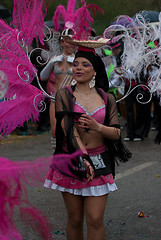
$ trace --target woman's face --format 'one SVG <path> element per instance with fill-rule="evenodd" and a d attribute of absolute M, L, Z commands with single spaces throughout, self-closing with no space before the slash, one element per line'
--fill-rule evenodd
<path fill-rule="evenodd" d="M 63 40 L 61 41 L 61 45 L 63 49 L 64 54 L 66 55 L 70 55 L 74 53 L 76 48 L 75 46 Z"/>
<path fill-rule="evenodd" d="M 95 77 L 96 73 L 93 67 L 93 66 L 90 61 L 85 58 L 81 57 L 79 57 L 75 59 L 73 65 L 73 77 L 77 82 L 81 83 L 90 82 L 93 77 L 94 75 Z"/>

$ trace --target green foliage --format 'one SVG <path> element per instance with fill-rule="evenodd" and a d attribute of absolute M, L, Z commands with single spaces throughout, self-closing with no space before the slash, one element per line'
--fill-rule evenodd
<path fill-rule="evenodd" d="M 94 21 L 93 28 L 95 28 L 97 35 L 101 35 L 107 26 L 108 27 L 114 20 L 115 22 L 116 17 L 122 15 L 127 15 L 131 17 L 136 13 L 145 10 L 151 10 L 160 11 L 161 9 L 161 4 L 158 2 L 161 0 L 146 0 L 146 4 L 145 5 L 145 1 L 135 0 L 131 1 L 127 0 L 113 0 L 115 1 L 107 0 L 86 0 L 87 4 L 91 4 L 92 3 L 97 5 L 103 9 L 104 11 L 104 15 L 97 13 Z M 66 7 L 67 5 L 67 0 L 53 0 L 50 4 L 46 18 L 47 20 L 52 19 L 55 10 L 58 5 L 60 4 Z M 79 7 L 80 5 L 80 0 L 79 1 Z"/>
<path fill-rule="evenodd" d="M 107 0 L 101 0 L 103 1 L 97 0 L 87 0 L 88 3 L 94 3 L 96 4 L 104 10 L 104 15 L 102 16 L 98 14 L 94 22 L 94 27 L 96 30 L 97 34 L 102 34 L 105 28 L 109 26 L 112 22 L 116 20 L 117 16 L 123 15 L 127 15 L 131 17 L 136 13 L 137 13 L 144 10 L 151 10 L 160 11 L 161 9 L 161 4 L 158 2 L 161 0 L 146 0 L 146 4 L 145 5 L 145 1 L 135 0 L 131 1 L 127 0 L 113 0 L 115 1 Z"/>
<path fill-rule="evenodd" d="M 10 10 L 12 10 L 13 6 L 13 1 L 11 0 L 1 0 L 0 6 L 1 5 L 2 5 Z"/>

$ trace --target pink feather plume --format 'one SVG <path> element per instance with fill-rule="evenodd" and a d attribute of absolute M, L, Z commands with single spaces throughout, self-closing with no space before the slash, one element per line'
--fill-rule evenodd
<path fill-rule="evenodd" d="M 17 127 L 23 126 L 23 122 L 31 120 L 34 121 L 38 121 L 39 114 L 40 104 L 44 98 L 41 91 L 35 87 L 29 84 L 21 82 L 23 83 L 19 84 L 14 83 L 9 84 L 9 92 L 6 94 L 12 96 L 10 99 L 6 99 L 6 100 L 0 103 L 0 129 L 1 135 L 5 134 L 7 135 L 10 133 Z"/>
<path fill-rule="evenodd" d="M 0 67 L 3 72 L 7 75 L 8 81 L 8 90 L 5 96 L 6 100 L 0 104 L 0 129 L 1 135 L 11 133 L 17 126 L 22 126 L 24 122 L 30 120 L 37 121 L 40 113 L 38 110 L 40 109 L 41 103 L 44 98 L 41 91 L 32 85 L 30 84 L 35 76 L 35 71 L 36 71 L 26 55 L 23 50 L 19 47 L 17 55 L 13 52 L 2 50 L 0 50 Z"/>
<path fill-rule="evenodd" d="M 16 53 L 8 51 L 2 50 L 0 48 L 0 69 L 7 73 L 8 78 L 10 83 L 18 83 L 26 82 L 30 83 L 32 82 L 35 75 L 36 70 L 33 66 L 29 60 L 29 59 L 22 49 L 19 47 L 21 49 L 17 49 Z"/>
<path fill-rule="evenodd" d="M 6 51 L 15 53 L 15 52 L 17 53 L 18 52 L 20 48 L 18 43 L 17 38 L 18 31 L 12 28 L 6 23 L 2 20 L 0 20 L 0 47 L 1 45 L 0 49 L 6 50 Z"/>
<path fill-rule="evenodd" d="M 0 36 L 1 40 L 0 59 L 0 70 L 4 72 L 8 79 L 8 90 L 5 96 L 5 101 L 0 104 L 0 131 L 1 135 L 10 133 L 17 127 L 22 126 L 24 122 L 29 120 L 36 121 L 38 120 L 40 107 L 44 98 L 42 91 L 41 91 L 30 84 L 36 76 L 37 71 L 32 64 L 24 50 L 21 46 L 21 40 L 24 36 L 22 33 L 22 35 L 15 29 L 13 29 L 1 20 L 0 23 Z"/>
<path fill-rule="evenodd" d="M 77 151 L 71 154 L 54 154 L 52 161 L 52 164 L 50 166 L 52 170 L 56 170 L 61 173 L 68 176 L 75 178 L 81 179 L 83 175 L 81 174 L 85 174 L 85 170 L 81 170 L 80 167 L 80 162 L 79 157 L 82 156 L 83 156 L 83 152 L 81 150 L 77 150 Z"/>
<path fill-rule="evenodd" d="M 13 16 L 13 20 L 12 24 L 16 30 L 17 29 L 23 32 L 25 36 L 25 41 L 27 45 L 31 45 L 33 38 L 39 39 L 42 44 L 43 44 L 44 34 L 43 29 L 45 25 L 44 22 L 44 18 L 46 14 L 49 0 L 48 1 L 40 0 L 14 0 Z"/>
<path fill-rule="evenodd" d="M 14 221 L 14 213 L 15 208 L 19 211 L 19 215 L 21 222 L 28 225 L 36 230 L 41 237 L 46 240 L 50 240 L 51 238 L 50 228 L 50 224 L 44 214 L 38 209 L 33 206 L 28 202 L 27 197 L 27 193 L 26 184 L 37 183 L 37 184 L 42 181 L 42 175 L 44 175 L 48 168 L 48 166 L 51 160 L 50 158 L 46 159 L 38 159 L 32 162 L 26 161 L 13 162 L 6 158 L 0 157 L 1 168 L 0 169 L 0 220 L 1 218 L 0 225 L 0 239 L 5 240 L 9 240 L 13 239 L 18 240 L 22 240 L 23 238 L 20 232 L 17 228 Z"/>
<path fill-rule="evenodd" d="M 53 18 L 55 31 L 57 31 L 62 28 L 60 25 L 59 21 L 61 18 L 65 20 L 66 16 L 66 10 L 64 6 L 60 5 L 59 5 L 55 11 Z"/>
<path fill-rule="evenodd" d="M 60 19 L 62 20 L 63 18 L 65 24 L 64 28 L 71 28 L 75 30 L 76 34 L 74 38 L 77 39 L 86 39 L 90 36 L 91 30 L 91 26 L 93 23 L 93 19 L 98 11 L 102 13 L 104 13 L 104 11 L 100 8 L 97 5 L 93 4 L 86 5 L 86 1 L 82 1 L 82 7 L 80 7 L 77 11 L 76 8 L 76 1 L 74 0 L 68 0 L 67 7 L 67 9 L 65 9 L 65 7 L 61 5 L 58 6 L 54 14 L 53 19 L 56 32 L 57 31 L 62 28 L 59 21 Z M 90 11 L 91 9 L 93 17 L 91 15 Z"/>

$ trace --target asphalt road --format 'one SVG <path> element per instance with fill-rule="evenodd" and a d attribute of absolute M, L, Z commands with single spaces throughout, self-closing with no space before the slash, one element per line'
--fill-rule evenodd
<path fill-rule="evenodd" d="M 156 145 L 153 141 L 157 131 L 150 131 L 148 138 L 140 142 L 130 142 L 126 143 L 134 155 L 129 162 L 120 164 L 116 169 L 116 182 L 118 189 L 115 193 L 110 193 L 107 204 L 105 215 L 106 239 L 109 240 L 138 240 L 142 239 L 153 240 L 161 240 L 161 163 L 161 145 Z M 15 161 L 32 160 L 36 158 L 48 156 L 52 154 L 50 143 L 50 132 L 45 132 L 45 133 L 28 136 L 21 136 L 13 135 L 3 138 L 0 143 L 0 155 Z M 53 239 L 59 240 L 65 240 L 66 213 L 62 198 L 60 193 L 43 187 L 43 183 L 39 183 L 39 186 L 28 186 L 28 197 L 31 203 L 40 209 L 48 218 L 52 226 L 52 231 Z M 24 240 L 39 240 L 40 238 L 29 228 L 22 226 L 17 216 L 15 216 L 15 220 L 19 228 L 24 236 Z M 143 212 L 147 217 L 138 217 L 138 212 Z M 122 130 L 122 136 L 125 137 L 125 130 Z"/>

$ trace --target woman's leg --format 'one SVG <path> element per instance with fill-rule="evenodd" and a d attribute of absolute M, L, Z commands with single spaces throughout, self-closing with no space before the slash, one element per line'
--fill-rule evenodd
<path fill-rule="evenodd" d="M 82 196 L 78 196 L 65 192 L 66 193 L 62 193 L 64 201 L 66 206 L 68 218 L 67 227 L 67 240 L 83 240 L 83 231 L 84 213 L 84 199 Z"/>
<path fill-rule="evenodd" d="M 104 219 L 104 214 L 106 206 L 107 200 L 107 196 L 109 195 L 105 194 L 107 195 L 96 197 L 85 197 L 85 202 L 84 200 L 85 208 L 85 212 L 87 224 L 88 234 L 87 240 L 105 240 L 105 236 Z"/>
<path fill-rule="evenodd" d="M 55 112 L 55 103 L 51 101 L 50 106 L 49 112 L 50 116 L 50 121 L 51 129 L 51 133 L 52 137 L 55 137 L 55 129 L 56 125 Z"/>

